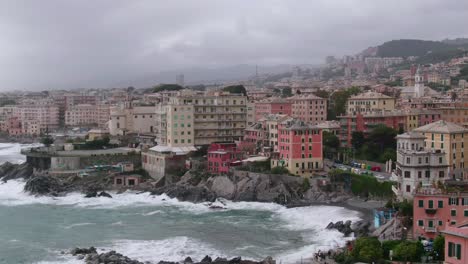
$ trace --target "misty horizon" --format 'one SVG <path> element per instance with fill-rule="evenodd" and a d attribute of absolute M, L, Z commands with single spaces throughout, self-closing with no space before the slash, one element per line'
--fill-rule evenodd
<path fill-rule="evenodd" d="M 375 46 L 394 39 L 412 39 L 439 40 L 468 36 L 468 31 L 463 23 L 468 15 L 468 3 L 464 1 L 418 1 L 404 2 L 404 9 L 397 3 L 384 3 L 372 1 L 350 1 L 346 2 L 330 1 L 258 1 L 240 4 L 236 1 L 188 1 L 166 2 L 157 1 L 85 1 L 73 2 L 51 1 L 28 1 L 22 2 L 0 1 L 0 32 L 3 36 L 0 42 L 0 75 L 1 91 L 85 88 L 104 88 L 150 82 L 154 83 L 167 82 L 167 77 L 158 77 L 158 73 L 173 72 L 183 73 L 188 69 L 219 69 L 245 65 L 263 67 L 304 64 L 317 65 L 322 63 L 327 55 L 341 56 L 356 54 L 371 46 Z M 186 82 L 191 82 L 191 76 L 187 73 Z"/>

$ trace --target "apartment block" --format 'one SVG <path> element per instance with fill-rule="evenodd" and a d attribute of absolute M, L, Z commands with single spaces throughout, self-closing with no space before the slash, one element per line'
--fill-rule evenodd
<path fill-rule="evenodd" d="M 450 230 L 450 227 L 455 227 L 460 224 L 466 223 L 468 219 L 468 193 L 451 193 L 445 190 L 430 187 L 418 189 L 414 197 L 413 204 L 413 235 L 415 238 L 422 237 L 432 239 L 445 230 Z"/>
<path fill-rule="evenodd" d="M 425 136 L 417 132 L 409 132 L 397 136 L 397 153 L 396 168 L 392 173 L 392 180 L 396 182 L 396 186 L 392 187 L 393 191 L 400 200 L 408 199 L 412 199 L 415 192 L 420 186 L 430 186 L 435 183 L 439 182 L 443 182 L 448 179 L 448 171 L 449 165 L 447 161 L 445 153 L 441 150 L 429 149 L 425 147 Z"/>
<path fill-rule="evenodd" d="M 266 115 L 258 121 L 253 125 L 245 129 L 244 142 L 247 143 L 253 144 L 254 148 L 254 152 L 257 154 L 261 154 L 265 156 L 269 156 L 273 152 L 278 152 L 278 130 L 281 123 L 287 119 L 290 119 L 290 117 L 286 115 L 276 114 L 270 114 Z"/>
<path fill-rule="evenodd" d="M 79 104 L 70 106 L 65 113 L 65 125 L 70 126 L 97 126 L 102 128 L 106 128 L 108 126 L 107 122 L 109 121 L 110 115 L 110 105 L 100 104 L 93 105 L 89 104 Z"/>
<path fill-rule="evenodd" d="M 301 120 L 308 123 L 315 124 L 322 122 L 327 120 L 327 100 L 323 98 L 311 94 L 307 95 L 296 95 L 287 99 L 292 102 L 292 116 Z"/>
<path fill-rule="evenodd" d="M 363 114 L 367 113 L 387 111 L 391 111 L 395 109 L 395 98 L 376 92 L 370 91 L 356 95 L 350 97 L 347 102 L 347 107 L 346 111 L 347 115 L 354 115 L 358 113 L 363 113 Z"/>
<path fill-rule="evenodd" d="M 278 152 L 272 154 L 271 165 L 273 167 L 280 166 L 288 169 L 290 173 L 301 176 L 308 177 L 312 176 L 317 171 L 323 169 L 323 156 L 322 135 L 322 131 L 316 126 L 309 124 L 297 119 L 289 119 L 280 123 L 278 127 Z"/>
<path fill-rule="evenodd" d="M 289 115 L 289 117 L 292 113 L 292 102 L 286 99 L 282 98 L 269 98 L 261 101 L 256 102 L 255 105 L 255 120 L 257 121 L 264 117 L 265 115 L 272 114 L 282 114 Z"/>
<path fill-rule="evenodd" d="M 445 228 L 442 232 L 445 238 L 445 255 L 444 264 L 463 264 L 468 263 L 468 222 L 463 223 L 465 224 L 460 224 L 456 226 L 450 226 Z"/>
<path fill-rule="evenodd" d="M 456 124 L 442 120 L 436 122 L 414 129 L 414 131 L 422 133 L 425 138 L 425 147 L 435 150 L 437 149 L 442 151 L 445 153 L 447 161 L 449 165 L 449 177 L 453 177 L 461 179 L 467 178 L 465 167 L 465 164 L 468 164 L 468 158 L 465 154 L 465 145 L 468 144 L 468 129 Z"/>
<path fill-rule="evenodd" d="M 226 141 L 236 141 L 241 140 L 243 136 L 243 132 L 246 127 L 246 120 L 247 110 L 246 112 L 247 98 L 241 94 L 232 94 L 224 92 L 209 92 L 205 93 L 201 93 L 183 94 L 176 97 L 172 98 L 169 104 L 182 106 L 184 105 L 193 107 L 193 113 L 194 145 L 208 145 L 214 142 Z"/>

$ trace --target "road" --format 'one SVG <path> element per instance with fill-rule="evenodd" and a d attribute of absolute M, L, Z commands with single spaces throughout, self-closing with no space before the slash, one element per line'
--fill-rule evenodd
<path fill-rule="evenodd" d="M 335 168 L 345 168 L 349 170 L 350 170 L 354 167 L 347 165 L 336 163 L 333 161 L 328 159 L 324 159 L 325 168 L 329 170 Z M 366 171 L 373 174 L 374 178 L 375 176 L 377 180 L 382 181 L 390 181 L 391 173 L 381 172 L 376 172 L 368 170 L 365 170 L 361 168 L 358 169 L 361 171 Z"/>

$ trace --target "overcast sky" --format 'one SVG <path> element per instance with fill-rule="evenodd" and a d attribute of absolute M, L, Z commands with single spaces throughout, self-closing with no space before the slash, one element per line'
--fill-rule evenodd
<path fill-rule="evenodd" d="M 265 65 L 278 64 L 321 63 L 326 55 L 354 54 L 370 46 L 394 39 L 409 38 L 438 40 L 448 37 L 468 37 L 468 0 L 401 0 L 397 1 L 363 0 L 231 0 L 124 0 L 0 0 L 0 90 L 25 89 L 29 90 L 86 87 L 106 87 L 121 80 L 130 80 L 142 74 L 189 67 L 214 67 L 239 64 L 254 64 Z"/>

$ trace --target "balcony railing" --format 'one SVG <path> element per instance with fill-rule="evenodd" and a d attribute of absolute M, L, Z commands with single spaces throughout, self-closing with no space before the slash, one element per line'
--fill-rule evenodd
<path fill-rule="evenodd" d="M 437 212 L 437 209 L 435 208 L 426 208 L 425 210 L 426 214 L 433 215 Z"/>
<path fill-rule="evenodd" d="M 425 231 L 429 233 L 433 233 L 437 231 L 436 227 L 425 227 Z"/>

